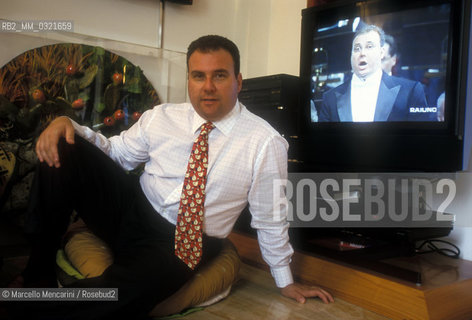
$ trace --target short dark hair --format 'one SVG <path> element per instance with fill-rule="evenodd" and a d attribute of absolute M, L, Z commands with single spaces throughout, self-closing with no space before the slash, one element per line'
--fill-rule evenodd
<path fill-rule="evenodd" d="M 240 56 L 239 51 L 236 45 L 230 40 L 224 37 L 217 35 L 207 35 L 199 38 L 193 41 L 189 46 L 187 50 L 187 70 L 190 57 L 195 51 L 199 51 L 203 53 L 207 53 L 212 51 L 216 51 L 222 49 L 228 52 L 232 57 L 234 65 L 234 72 L 236 77 L 240 72 Z"/>
<path fill-rule="evenodd" d="M 389 52 L 388 52 L 391 57 L 395 56 L 397 53 L 397 47 L 395 39 L 390 35 L 385 35 L 385 43 L 389 45 Z"/>
<path fill-rule="evenodd" d="M 380 45 L 382 48 L 385 42 L 385 34 L 383 30 L 379 27 L 375 25 L 368 25 L 366 24 L 361 26 L 356 30 L 355 36 L 354 34 L 353 40 L 360 35 L 368 33 L 372 31 L 376 32 L 379 34 L 380 40 Z"/>

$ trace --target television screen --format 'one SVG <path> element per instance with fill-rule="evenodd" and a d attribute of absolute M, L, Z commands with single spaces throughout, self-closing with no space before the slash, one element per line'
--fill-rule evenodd
<path fill-rule="evenodd" d="M 448 172 L 462 170 L 464 120 L 467 88 L 467 72 L 470 18 L 470 0 L 369 0 L 365 1 L 333 1 L 323 5 L 304 9 L 302 13 L 302 24 L 300 78 L 302 85 L 300 158 L 303 164 L 302 171 L 341 172 L 443 171 Z"/>
<path fill-rule="evenodd" d="M 371 14 L 367 11 L 347 17 L 343 15 L 334 19 L 338 21 L 320 21 L 314 27 L 311 75 L 311 121 L 346 122 L 393 121 L 444 121 L 445 83 L 447 67 L 451 7 L 449 3 L 439 3 L 418 8 L 406 9 L 380 14 Z"/>

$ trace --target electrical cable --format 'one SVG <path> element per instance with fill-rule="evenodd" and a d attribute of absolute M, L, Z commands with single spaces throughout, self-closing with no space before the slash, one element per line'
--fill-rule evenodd
<path fill-rule="evenodd" d="M 458 259 L 460 255 L 460 248 L 450 242 L 444 240 L 436 239 L 429 239 L 424 241 L 423 242 L 423 243 L 417 247 L 415 249 L 416 253 L 419 254 L 423 254 L 433 252 L 435 252 L 450 258 Z M 453 248 L 449 248 L 439 247 L 435 244 L 438 243 L 445 244 Z M 422 248 L 426 246 L 429 250 L 426 250 Z"/>

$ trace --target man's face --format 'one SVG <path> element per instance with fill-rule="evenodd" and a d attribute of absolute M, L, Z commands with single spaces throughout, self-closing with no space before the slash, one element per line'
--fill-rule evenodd
<path fill-rule="evenodd" d="M 371 75 L 381 68 L 381 61 L 384 55 L 384 49 L 380 45 L 380 36 L 376 31 L 371 31 L 354 37 L 351 55 L 351 64 L 353 71 L 359 78 L 364 79 Z"/>
<path fill-rule="evenodd" d="M 234 70 L 234 63 L 230 53 L 222 49 L 218 49 L 220 50 L 203 53 L 197 50 L 190 57 L 188 63 L 188 91 L 191 102 L 196 112 L 203 118 L 210 121 L 216 121 L 221 119 L 231 111 L 235 104 L 242 85 L 242 78 L 241 74 L 235 75 Z"/>
<path fill-rule="evenodd" d="M 384 45 L 384 56 L 381 62 L 383 72 L 384 71 L 390 75 L 392 74 L 392 70 L 393 68 L 396 64 L 397 60 L 397 56 L 395 55 L 391 56 L 390 53 L 390 46 L 387 42 Z"/>

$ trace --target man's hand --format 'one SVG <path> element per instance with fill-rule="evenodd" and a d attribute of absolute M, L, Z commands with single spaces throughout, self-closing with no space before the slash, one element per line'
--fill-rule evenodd
<path fill-rule="evenodd" d="M 67 143 L 74 144 L 74 128 L 69 118 L 65 117 L 58 117 L 50 123 L 48 127 L 42 132 L 36 144 L 36 153 L 38 157 L 41 162 L 45 161 L 51 167 L 53 166 L 57 168 L 61 166 L 60 165 L 58 150 L 58 143 L 60 138 L 63 137 L 65 138 Z"/>
<path fill-rule="evenodd" d="M 334 302 L 333 297 L 329 293 L 322 289 L 318 287 L 302 285 L 303 284 L 293 283 L 281 289 L 281 294 L 286 297 L 291 298 L 295 300 L 300 303 L 306 303 L 306 298 L 313 297 L 318 297 L 325 303 L 329 303 Z"/>

